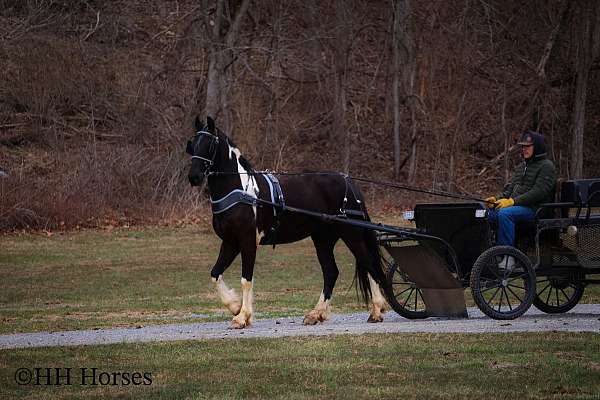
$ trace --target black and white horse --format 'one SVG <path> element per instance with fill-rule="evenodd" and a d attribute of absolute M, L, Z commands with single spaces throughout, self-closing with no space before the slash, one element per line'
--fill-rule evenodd
<path fill-rule="evenodd" d="M 330 300 L 339 273 L 334 256 L 334 245 L 341 239 L 348 247 L 356 259 L 356 280 L 365 301 L 371 300 L 369 322 L 381 322 L 387 305 L 378 284 L 384 285 L 385 275 L 382 267 L 377 240 L 373 231 L 340 223 L 327 222 L 319 218 L 284 210 L 271 204 L 284 201 L 287 206 L 328 214 L 369 220 L 362 195 L 349 178 L 341 174 L 310 174 L 281 176 L 279 180 L 266 174 L 256 174 L 249 163 L 230 139 L 216 127 L 214 122 L 209 116 L 205 125 L 196 117 L 195 123 L 196 133 L 187 145 L 187 152 L 193 157 L 188 177 L 192 186 L 199 186 L 208 176 L 208 187 L 213 207 L 213 229 L 222 240 L 218 258 L 211 272 L 211 276 L 222 301 L 233 315 L 231 328 L 244 328 L 253 322 L 253 272 L 258 245 L 291 243 L 311 236 L 322 269 L 324 282 L 322 293 L 315 308 L 305 315 L 304 324 L 310 325 L 327 320 L 330 314 Z M 223 274 L 240 252 L 242 261 L 241 287 L 243 292 L 241 301 L 234 291 L 225 284 Z"/>

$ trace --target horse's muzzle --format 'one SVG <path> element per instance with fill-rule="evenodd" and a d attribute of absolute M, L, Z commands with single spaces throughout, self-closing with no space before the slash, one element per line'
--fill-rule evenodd
<path fill-rule="evenodd" d="M 202 184 L 203 180 L 204 177 L 202 175 L 190 174 L 188 177 L 190 184 L 192 187 L 199 186 Z"/>

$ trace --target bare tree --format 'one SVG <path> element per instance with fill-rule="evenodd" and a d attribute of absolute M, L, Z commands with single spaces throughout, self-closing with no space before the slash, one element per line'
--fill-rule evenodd
<path fill-rule="evenodd" d="M 227 133 L 232 132 L 233 124 L 231 108 L 232 104 L 232 70 L 235 57 L 235 45 L 239 35 L 240 27 L 250 5 L 250 0 L 233 1 L 221 0 L 216 0 L 214 7 L 210 7 L 212 0 L 203 0 L 203 8 L 206 12 L 205 19 L 206 34 L 209 39 L 207 45 L 207 50 L 209 54 L 209 61 L 205 110 L 206 114 L 215 117 L 220 116 L 220 124 Z"/>
<path fill-rule="evenodd" d="M 413 181 L 414 179 L 416 164 L 416 119 L 414 100 L 412 97 L 414 95 L 415 65 L 414 45 L 409 30 L 410 4 L 408 0 L 393 0 L 393 7 L 394 11 L 393 30 L 393 85 L 392 89 L 393 97 L 393 125 L 394 159 L 394 176 L 398 178 L 401 167 L 405 164 L 400 162 L 401 147 L 401 109 L 403 104 L 409 103 L 410 117 L 412 121 L 411 127 L 412 131 L 411 137 L 410 164 L 409 180 Z"/>
<path fill-rule="evenodd" d="M 545 46 L 544 51 L 536 69 L 538 77 L 542 78 L 546 78 L 546 67 L 550 58 L 553 53 L 556 53 L 555 49 L 561 32 L 565 27 L 567 25 L 569 13 L 573 4 L 573 0 L 565 0 L 562 7 L 559 20 L 555 25 Z"/>
<path fill-rule="evenodd" d="M 348 74 L 348 61 L 350 54 L 352 43 L 352 30 L 350 26 L 350 14 L 347 3 L 343 0 L 336 1 L 336 31 L 333 51 L 334 57 L 334 90 L 335 96 L 333 110 L 333 131 L 343 145 L 341 149 L 342 168 L 345 173 L 349 173 L 350 160 L 351 137 L 349 128 L 346 123 L 347 101 L 347 95 L 346 90 Z"/>
<path fill-rule="evenodd" d="M 579 178 L 583 177 L 584 143 L 585 113 L 590 69 L 595 55 L 598 53 L 600 29 L 600 10 L 599 3 L 594 0 L 587 0 L 579 3 L 577 18 L 576 23 L 581 24 L 578 33 L 578 47 L 576 63 L 576 85 L 571 127 L 572 138 L 571 161 L 570 173 L 572 178 Z"/>

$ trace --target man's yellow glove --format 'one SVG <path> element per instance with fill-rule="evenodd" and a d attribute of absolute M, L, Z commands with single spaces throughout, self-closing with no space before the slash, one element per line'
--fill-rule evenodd
<path fill-rule="evenodd" d="M 485 206 L 488 208 L 493 208 L 495 207 L 496 199 L 494 196 L 492 196 L 485 199 Z"/>
<path fill-rule="evenodd" d="M 514 205 L 514 200 L 511 198 L 507 199 L 503 198 L 498 200 L 495 202 L 495 207 L 496 209 L 500 209 L 512 206 Z"/>

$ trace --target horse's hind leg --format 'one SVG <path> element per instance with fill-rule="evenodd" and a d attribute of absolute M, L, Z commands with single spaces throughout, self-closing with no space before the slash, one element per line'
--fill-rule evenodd
<path fill-rule="evenodd" d="M 238 315 L 241 308 L 241 304 L 239 296 L 235 292 L 235 290 L 228 287 L 223 278 L 223 274 L 240 252 L 238 244 L 222 241 L 220 251 L 216 264 L 211 271 L 211 276 L 213 281 L 216 285 L 217 292 L 222 302 L 233 315 Z"/>
<path fill-rule="evenodd" d="M 355 257 L 357 267 L 368 271 L 368 265 L 374 261 L 370 258 L 373 256 L 369 252 L 361 232 L 357 230 L 351 230 L 347 234 L 342 235 L 342 239 Z M 369 273 L 368 278 L 371 294 L 370 314 L 367 321 L 370 322 L 383 322 L 383 313 L 387 310 L 388 306 L 379 286 Z"/>
<path fill-rule="evenodd" d="M 370 311 L 370 314 L 367 321 L 370 322 L 383 322 L 383 315 L 386 311 L 388 306 L 387 302 L 382 294 L 379 286 L 371 276 L 370 273 L 368 277 L 372 295 Z"/>
<path fill-rule="evenodd" d="M 323 274 L 324 282 L 323 291 L 315 308 L 306 314 L 303 323 L 306 325 L 313 325 L 329 319 L 330 315 L 330 302 L 332 294 L 339 272 L 338 268 L 336 264 L 333 251 L 338 238 L 325 235 L 312 236 L 312 238 Z"/>

